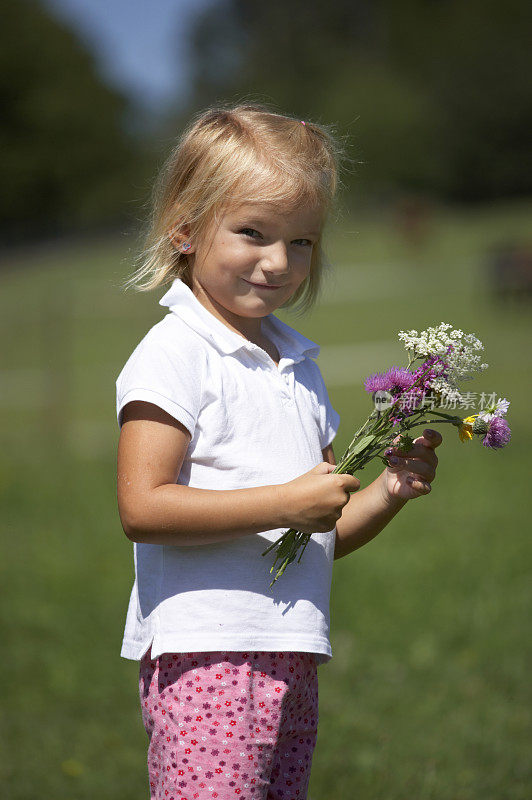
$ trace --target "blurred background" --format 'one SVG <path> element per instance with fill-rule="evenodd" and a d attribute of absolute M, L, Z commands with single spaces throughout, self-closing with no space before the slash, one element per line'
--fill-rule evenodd
<path fill-rule="evenodd" d="M 444 427 L 438 476 L 430 495 L 410 504 L 374 542 L 335 564 L 331 603 L 333 660 L 320 669 L 320 728 L 310 788 L 312 800 L 354 796 L 372 800 L 523 800 L 530 797 L 530 592 L 529 421 L 532 276 L 532 96 L 529 4 L 521 0 L 402 0 L 290 0 L 253 3 L 236 0 L 39 0 L 19 0 L 4 7 L 0 31 L 1 167 L 0 327 L 3 343 L 0 370 L 0 497 L 4 532 L 0 570 L 2 601 L 2 708 L 0 776 L 3 797 L 118 800 L 147 797 L 146 738 L 138 707 L 137 664 L 118 656 L 133 575 L 132 545 L 122 532 L 117 510 L 115 380 L 132 350 L 162 314 L 158 293 L 124 292 L 122 284 L 134 267 L 154 175 L 192 114 L 210 104 L 251 101 L 334 127 L 348 148 L 339 215 L 331 223 L 325 244 L 332 267 L 319 306 L 304 318 L 279 311 L 280 317 L 323 346 L 318 360 L 342 422 L 334 447 L 338 458 L 371 406 L 361 384 L 367 375 L 405 361 L 396 331 L 448 322 L 481 338 L 490 368 L 466 388 L 480 395 L 509 398 L 512 441 L 505 451 L 489 452 L 478 441 L 463 445 L 451 426 Z M 359 476 L 366 486 L 379 472 L 369 469 Z"/>

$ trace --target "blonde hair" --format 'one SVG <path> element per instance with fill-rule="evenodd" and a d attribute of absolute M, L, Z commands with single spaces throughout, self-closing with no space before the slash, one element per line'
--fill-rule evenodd
<path fill-rule="evenodd" d="M 320 209 L 324 225 L 334 202 L 339 182 L 339 164 L 343 151 L 330 127 L 300 120 L 271 111 L 264 105 L 243 105 L 210 108 L 197 115 L 185 130 L 162 167 L 154 186 L 144 248 L 138 259 L 140 266 L 125 283 L 125 287 L 133 286 L 139 291 L 147 291 L 180 278 L 192 289 L 191 271 L 186 256 L 174 246 L 170 233 L 176 238 L 183 238 L 184 228 L 188 227 L 188 241 L 197 241 L 204 235 L 210 223 L 231 205 L 249 202 L 279 205 L 287 210 L 307 205 Z M 290 307 L 300 302 L 300 312 L 307 311 L 315 302 L 320 291 L 323 268 L 330 265 L 325 261 L 321 233 L 314 246 L 309 276 L 282 307 Z"/>

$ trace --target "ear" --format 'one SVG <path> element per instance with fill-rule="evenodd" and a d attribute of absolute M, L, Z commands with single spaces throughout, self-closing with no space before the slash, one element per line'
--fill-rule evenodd
<path fill-rule="evenodd" d="M 167 230 L 169 238 L 174 248 L 179 252 L 189 254 L 194 251 L 194 247 L 190 241 L 189 234 L 190 234 L 190 230 L 188 226 L 180 226 L 177 224 Z M 186 248 L 182 246 L 186 244 Z"/>

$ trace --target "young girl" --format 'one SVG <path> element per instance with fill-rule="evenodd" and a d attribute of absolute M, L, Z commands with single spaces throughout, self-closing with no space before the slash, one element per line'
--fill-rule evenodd
<path fill-rule="evenodd" d="M 149 738 L 148 765 L 151 799 L 305 800 L 318 722 L 317 665 L 330 659 L 329 598 L 333 559 L 347 555 L 377 535 L 408 500 L 428 493 L 435 474 L 440 433 L 425 431 L 408 454 L 361 492 L 358 478 L 331 473 L 336 462 L 331 444 L 340 424 L 315 361 L 320 347 L 277 318 L 272 312 L 298 303 L 308 308 L 316 298 L 322 272 L 321 235 L 335 194 L 339 148 L 325 127 L 277 114 L 261 106 L 239 106 L 205 111 L 189 126 L 163 168 L 155 194 L 147 258 L 131 282 L 145 290 L 172 283 L 159 304 L 170 309 L 135 348 L 117 379 L 118 451 L 118 505 L 124 532 L 134 544 L 135 578 L 128 611 L 121 656 L 140 661 L 140 697 L 143 721 Z M 269 589 L 272 555 L 260 554 L 289 527 L 313 534 L 303 558 Z"/>

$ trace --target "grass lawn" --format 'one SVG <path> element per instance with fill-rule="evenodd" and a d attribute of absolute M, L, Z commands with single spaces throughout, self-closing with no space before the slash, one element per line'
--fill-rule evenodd
<path fill-rule="evenodd" d="M 505 452 L 488 452 L 477 442 L 462 445 L 453 427 L 444 425 L 438 476 L 430 495 L 409 504 L 380 536 L 359 551 L 335 563 L 331 604 L 333 660 L 320 668 L 320 724 L 310 789 L 312 800 L 354 797 L 367 800 L 526 800 L 532 795 L 530 748 L 530 559 L 529 453 L 531 441 L 527 404 L 532 386 L 525 360 L 531 347 L 530 300 L 498 304 L 489 293 L 487 255 L 497 243 L 525 238 L 531 206 L 511 205 L 472 210 L 436 210 L 429 221 L 424 242 L 409 245 L 389 217 L 349 214 L 329 236 L 329 254 L 335 271 L 328 275 L 320 305 L 304 318 L 281 310 L 280 317 L 323 346 L 319 362 L 342 421 L 334 449 L 339 457 L 370 406 L 361 382 L 366 375 L 405 361 L 396 331 L 448 321 L 482 339 L 490 368 L 467 388 L 508 398 L 513 439 Z M 132 545 L 122 533 L 116 506 L 116 454 L 115 379 L 135 345 L 166 310 L 157 305 L 162 292 L 136 295 L 119 288 L 131 268 L 133 242 L 127 237 L 53 245 L 12 253 L 0 265 L 0 327 L 4 344 L 0 387 L 0 497 L 5 532 L 1 559 L 3 724 L 0 729 L 0 783 L 5 800 L 25 800 L 35 797 L 65 800 L 129 800 L 147 798 L 146 739 L 138 707 L 137 664 L 118 656 L 133 575 Z M 377 464 L 358 475 L 365 486 L 379 473 Z"/>

